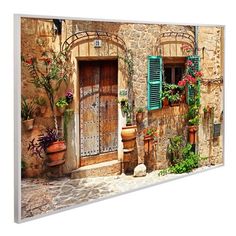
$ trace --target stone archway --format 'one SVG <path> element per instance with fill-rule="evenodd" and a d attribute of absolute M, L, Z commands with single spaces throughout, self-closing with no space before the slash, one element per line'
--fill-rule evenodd
<path fill-rule="evenodd" d="M 66 39 L 62 45 L 62 53 L 66 53 L 70 58 L 75 67 L 75 72 L 72 77 L 70 81 L 72 87 L 75 95 L 73 107 L 74 111 L 74 126 L 71 130 L 73 143 L 72 148 L 68 147 L 67 156 L 69 160 L 68 161 L 68 165 L 70 165 L 70 172 L 78 168 L 77 171 L 83 168 L 86 165 L 83 159 L 83 164 L 81 164 L 81 134 L 80 130 L 81 126 L 81 119 L 80 112 L 81 114 L 80 104 L 81 106 L 80 97 L 80 85 L 81 87 L 80 78 L 81 74 L 79 70 L 81 70 L 81 61 L 88 61 L 95 62 L 111 60 L 116 60 L 118 65 L 117 74 L 117 96 L 119 100 L 119 91 L 127 87 L 127 79 L 128 75 L 125 68 L 126 66 L 124 60 L 127 52 L 127 48 L 125 42 L 119 36 L 112 34 L 108 32 L 96 31 L 81 31 L 72 35 Z M 123 155 L 123 149 L 121 140 L 120 135 L 121 129 L 125 122 L 124 118 L 121 113 L 121 112 L 118 106 L 118 116 L 117 129 L 118 137 L 117 158 L 116 156 L 117 161 L 122 159 Z M 98 39 L 99 40 L 98 45 L 94 45 Z M 89 164 L 93 163 L 90 158 Z M 73 166 L 69 164 L 73 162 Z M 117 162 L 116 164 L 116 172 L 117 170 Z"/>

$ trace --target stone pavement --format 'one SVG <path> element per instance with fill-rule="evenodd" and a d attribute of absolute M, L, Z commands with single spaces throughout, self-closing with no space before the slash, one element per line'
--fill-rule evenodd
<path fill-rule="evenodd" d="M 76 179 L 71 179 L 67 177 L 61 178 L 55 180 L 41 179 L 23 179 L 21 188 L 22 192 L 22 199 L 21 203 L 22 213 L 22 219 L 49 212 L 59 209 L 95 200 L 133 190 L 158 183 L 178 177 L 188 175 L 187 173 L 179 175 L 171 174 L 164 176 L 158 176 L 158 171 L 149 172 L 145 177 L 134 177 L 130 175 L 126 175 L 103 177 Z M 210 169 L 210 167 L 201 167 L 193 172 L 198 172 L 203 170 Z"/>

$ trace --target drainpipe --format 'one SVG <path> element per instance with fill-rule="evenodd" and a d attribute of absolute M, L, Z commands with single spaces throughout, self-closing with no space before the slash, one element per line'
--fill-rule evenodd
<path fill-rule="evenodd" d="M 194 54 L 197 55 L 198 55 L 198 26 L 194 26 Z"/>

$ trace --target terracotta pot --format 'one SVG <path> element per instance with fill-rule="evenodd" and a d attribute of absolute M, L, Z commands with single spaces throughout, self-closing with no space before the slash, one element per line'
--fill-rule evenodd
<path fill-rule="evenodd" d="M 165 97 L 163 101 L 162 100 L 163 107 L 168 107 L 169 105 L 169 100 Z"/>
<path fill-rule="evenodd" d="M 171 102 L 170 105 L 171 107 L 178 106 L 180 105 L 180 101 L 176 101 L 178 102 Z"/>
<path fill-rule="evenodd" d="M 137 123 L 141 123 L 143 120 L 143 112 L 138 112 L 136 115 L 136 121 Z"/>
<path fill-rule="evenodd" d="M 47 155 L 48 159 L 48 166 L 54 166 L 62 164 L 65 162 L 64 155 L 65 157 L 66 146 L 64 141 L 55 141 L 57 142 L 53 142 L 46 150 Z"/>
<path fill-rule="evenodd" d="M 188 126 L 189 134 L 189 143 L 191 144 L 195 144 L 196 142 L 196 138 L 197 126 Z"/>
<path fill-rule="evenodd" d="M 22 121 L 23 125 L 26 130 L 28 130 L 28 131 L 33 129 L 34 119 L 29 119 L 31 120 L 26 120 Z"/>
<path fill-rule="evenodd" d="M 145 153 L 150 153 L 152 151 L 153 147 L 153 143 L 154 139 L 152 135 L 145 135 L 144 138 L 144 149 Z"/>
<path fill-rule="evenodd" d="M 122 127 L 121 135 L 123 144 L 123 148 L 126 149 L 130 149 L 134 148 L 136 140 L 136 138 L 137 126 L 135 125 L 131 126 Z"/>
<path fill-rule="evenodd" d="M 59 107 L 57 108 L 58 110 L 61 114 L 65 114 L 64 113 L 67 107 L 65 106 L 63 107 Z"/>
<path fill-rule="evenodd" d="M 181 96 L 181 103 L 186 103 L 186 96 L 187 95 L 183 94 Z"/>

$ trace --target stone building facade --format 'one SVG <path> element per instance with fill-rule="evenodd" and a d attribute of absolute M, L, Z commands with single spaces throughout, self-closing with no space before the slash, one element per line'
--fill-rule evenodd
<path fill-rule="evenodd" d="M 56 35 L 52 32 L 55 27 L 52 19 L 41 19 L 23 18 L 21 24 L 21 47 L 22 55 L 30 57 L 37 56 L 48 47 L 58 51 L 67 49 L 74 67 L 74 71 L 67 86 L 62 86 L 57 97 L 62 96 L 65 90 L 69 88 L 73 91 L 74 99 L 70 107 L 73 111 L 73 115 L 69 121 L 67 133 L 68 133 L 66 162 L 63 166 L 63 173 L 72 173 L 72 177 L 83 177 L 97 175 L 121 174 L 121 163 L 124 157 L 122 140 L 120 135 L 122 127 L 125 126 L 125 118 L 121 111 L 121 103 L 113 104 L 113 108 L 117 106 L 117 120 L 115 124 L 117 131 L 117 150 L 110 156 L 99 153 L 95 159 L 81 158 L 81 127 L 82 123 L 81 110 L 80 71 L 86 62 L 99 63 L 110 61 L 117 61 L 117 99 L 128 98 L 133 107 L 133 118 L 135 118 L 135 112 L 138 107 L 146 107 L 143 121 L 137 127 L 136 147 L 131 157 L 131 167 L 141 163 L 146 163 L 151 166 L 151 170 L 168 168 L 167 147 L 170 139 L 173 135 L 182 134 L 187 137 L 187 126 L 183 115 L 187 112 L 188 106 L 185 102 L 177 106 L 152 110 L 148 110 L 147 80 L 148 74 L 148 56 L 162 56 L 165 65 L 166 59 L 170 65 L 179 60 L 183 60 L 190 54 L 183 50 L 183 45 L 188 45 L 192 50 L 196 50 L 200 58 L 200 67 L 204 74 L 200 89 L 201 93 L 200 123 L 197 138 L 196 150 L 203 156 L 207 158 L 202 165 L 223 163 L 223 86 L 224 64 L 224 27 L 210 26 L 201 26 L 150 24 L 94 21 L 68 20 L 63 21 L 61 35 Z M 37 136 L 44 128 L 53 124 L 49 108 L 46 113 L 36 117 L 33 131 L 26 131 L 22 126 L 22 157 L 30 168 L 34 170 L 32 176 L 39 175 L 42 171 L 43 162 L 29 154 L 27 148 L 29 140 Z M 158 131 L 157 143 L 148 157 L 145 157 L 143 138 L 143 130 L 149 126 L 156 126 Z M 43 91 L 34 87 L 30 82 L 31 79 L 26 67 L 22 66 L 22 94 L 30 98 L 36 93 L 46 97 Z M 132 75 L 130 75 L 128 66 L 124 59 L 128 50 L 132 55 Z M 210 107 L 212 112 L 209 119 L 204 119 L 203 107 Z M 216 124 L 220 125 L 220 136 L 214 137 L 214 131 Z M 57 117 L 59 124 L 63 128 L 63 117 L 58 112 Z M 95 40 L 101 40 L 99 47 L 94 46 Z"/>

